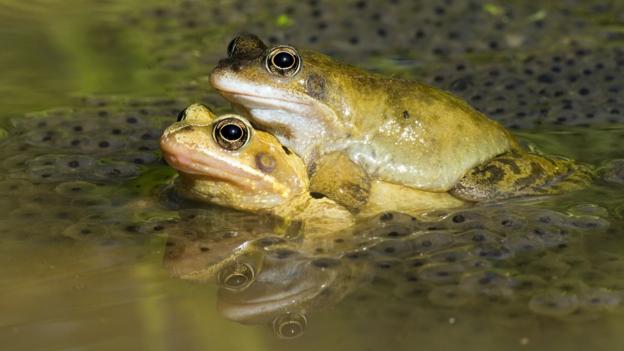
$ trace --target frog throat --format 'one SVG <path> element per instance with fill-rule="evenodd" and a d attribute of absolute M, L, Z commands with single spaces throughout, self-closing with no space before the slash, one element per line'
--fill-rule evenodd
<path fill-rule="evenodd" d="M 336 138 L 334 131 L 344 130 L 339 125 L 338 118 L 333 110 L 327 106 L 308 96 L 295 93 L 289 94 L 269 85 L 259 85 L 239 80 L 225 73 L 211 76 L 211 82 L 221 95 L 234 104 L 245 114 L 250 117 L 253 123 L 261 129 L 266 129 L 273 133 L 283 145 L 293 150 L 308 164 L 313 156 L 315 148 Z"/>

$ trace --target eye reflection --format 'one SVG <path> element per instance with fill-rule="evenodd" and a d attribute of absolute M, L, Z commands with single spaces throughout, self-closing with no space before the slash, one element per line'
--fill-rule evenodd
<path fill-rule="evenodd" d="M 273 329 L 276 336 L 283 339 L 291 339 L 296 338 L 304 334 L 307 327 L 307 319 L 305 315 L 301 313 L 288 312 L 288 313 L 278 316 L 273 320 Z"/>
<path fill-rule="evenodd" d="M 249 264 L 243 263 L 235 263 L 222 269 L 218 274 L 218 282 L 221 287 L 233 291 L 242 291 L 252 284 L 255 279 L 255 271 Z"/>

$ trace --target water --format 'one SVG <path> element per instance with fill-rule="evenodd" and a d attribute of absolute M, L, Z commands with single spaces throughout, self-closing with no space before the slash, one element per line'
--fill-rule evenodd
<path fill-rule="evenodd" d="M 620 142 L 624 134 L 622 88 L 622 2 L 568 2 L 561 4 L 418 2 L 394 1 L 382 8 L 372 2 L 282 1 L 185 1 L 171 2 L 4 1 L 0 5 L 0 39 L 9 49 L 0 61 L 7 69 L 0 79 L 0 126 L 8 131 L 0 143 L 0 267 L 0 337 L 6 350 L 212 349 L 216 350 L 339 349 L 524 350 L 545 350 L 554 348 L 612 350 L 622 346 L 624 245 L 622 238 L 624 200 L 622 163 L 608 161 L 624 157 Z M 225 102 L 209 90 L 206 75 L 223 53 L 232 34 L 249 29 L 269 40 L 285 41 L 319 50 L 383 73 L 419 78 L 456 93 L 515 131 L 527 145 L 603 167 L 599 181 L 587 190 L 556 197 L 511 201 L 502 204 L 437 214 L 427 224 L 399 214 L 383 215 L 358 225 L 357 229 L 322 241 L 297 237 L 297 224 L 181 202 L 167 187 L 174 173 L 161 163 L 156 144 L 159 133 L 190 102 L 201 101 L 226 112 Z M 277 337 L 274 326 L 285 337 L 305 326 L 304 334 L 291 340 Z M 231 251 L 248 240 L 245 250 Z"/>

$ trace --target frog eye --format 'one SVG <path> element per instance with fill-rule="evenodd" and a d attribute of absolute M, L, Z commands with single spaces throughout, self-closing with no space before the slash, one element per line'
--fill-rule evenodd
<path fill-rule="evenodd" d="M 232 151 L 240 150 L 242 148 L 247 145 L 251 137 L 251 128 L 248 122 L 239 117 L 231 116 L 226 116 L 226 117 L 219 119 L 214 123 L 213 130 L 213 138 L 218 145 L 227 150 Z"/>
<path fill-rule="evenodd" d="M 274 73 L 285 76 L 293 76 L 298 73 L 301 67 L 301 61 L 300 57 L 295 49 L 289 46 L 278 46 L 270 51 L 266 58 L 266 67 L 268 71 Z"/>
<path fill-rule="evenodd" d="M 235 51 L 240 37 L 235 37 L 235 38 L 231 40 L 227 47 L 227 55 L 228 57 L 232 57 Z"/>
<path fill-rule="evenodd" d="M 219 272 L 217 277 L 219 285 L 224 288 L 233 291 L 242 291 L 253 283 L 255 279 L 255 271 L 248 263 L 235 263 L 224 268 Z"/>

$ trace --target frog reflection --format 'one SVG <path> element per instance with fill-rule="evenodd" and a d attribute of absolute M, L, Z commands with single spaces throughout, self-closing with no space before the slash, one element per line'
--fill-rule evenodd
<path fill-rule="evenodd" d="M 247 251 L 220 271 L 217 280 L 219 285 L 218 302 L 218 309 L 225 318 L 247 324 L 271 324 L 276 335 L 282 338 L 289 338 L 299 336 L 306 328 L 308 314 L 319 308 L 332 306 L 340 301 L 358 287 L 363 285 L 370 280 L 370 274 L 360 262 L 346 261 L 330 255 L 309 255 L 292 249 L 292 245 L 279 244 L 261 247 L 255 242 L 248 245 Z"/>
<path fill-rule="evenodd" d="M 178 237 L 170 238 L 165 257 L 165 265 L 174 277 L 197 282 L 216 281 L 219 287 L 218 300 L 218 309 L 225 318 L 246 324 L 273 324 L 276 335 L 283 338 L 291 338 L 302 334 L 307 325 L 307 314 L 322 306 L 330 306 L 340 301 L 357 287 L 368 281 L 369 276 L 359 262 L 350 262 L 339 259 L 339 253 L 330 254 L 310 253 L 303 243 L 275 236 L 266 236 L 244 242 L 226 253 L 216 255 L 203 252 L 199 248 L 214 244 L 214 238 L 205 237 L 201 240 L 182 240 Z"/>
<path fill-rule="evenodd" d="M 292 338 L 303 333 L 316 309 L 332 307 L 347 300 L 357 303 L 359 297 L 367 295 L 383 296 L 401 306 L 416 306 L 430 310 L 437 308 L 492 309 L 492 314 L 512 310 L 521 312 L 521 318 L 529 319 L 544 316 L 561 319 L 580 318 L 597 318 L 604 312 L 616 308 L 620 302 L 620 291 L 607 289 L 614 285 L 610 280 L 590 281 L 587 274 L 593 271 L 593 277 L 608 277 L 595 272 L 609 266 L 584 261 L 584 232 L 599 236 L 610 226 L 606 220 L 590 215 L 570 215 L 550 210 L 519 206 L 500 208 L 484 207 L 441 213 L 427 221 L 416 221 L 410 216 L 398 213 L 386 213 L 359 223 L 353 230 L 314 240 L 272 235 L 268 232 L 255 237 L 245 236 L 248 240 L 210 260 L 202 259 L 197 248 L 214 239 L 206 237 L 189 244 L 193 249 L 170 250 L 164 261 L 175 277 L 198 282 L 216 281 L 218 285 L 218 309 L 225 318 L 246 324 L 264 324 L 272 326 L 276 335 L 282 338 Z"/>

